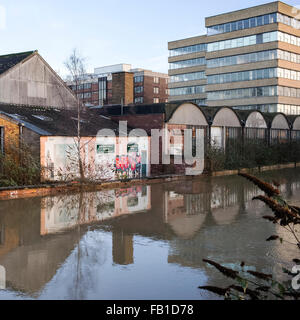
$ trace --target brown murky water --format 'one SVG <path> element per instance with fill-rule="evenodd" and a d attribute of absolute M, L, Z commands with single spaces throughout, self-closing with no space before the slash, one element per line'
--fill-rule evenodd
<path fill-rule="evenodd" d="M 126 189 L 62 196 L 3 201 L 0 204 L 0 299 L 214 299 L 218 297 L 196 289 L 200 285 L 226 285 L 226 280 L 217 272 L 203 263 L 201 259 L 208 258 L 234 268 L 243 260 L 251 269 L 281 275 L 281 265 L 295 257 L 295 249 L 276 242 L 266 242 L 265 239 L 276 232 L 274 225 L 263 220 L 262 216 L 270 213 L 269 209 L 257 201 L 251 201 L 252 197 L 259 193 L 258 189 L 242 177 L 235 177 L 205 178 L 197 182 L 168 183 L 149 186 L 139 186 Z M 292 202 L 300 204 L 300 169 L 288 169 L 275 172 L 264 173 L 263 177 L 275 179 L 281 183 L 281 190 Z"/>

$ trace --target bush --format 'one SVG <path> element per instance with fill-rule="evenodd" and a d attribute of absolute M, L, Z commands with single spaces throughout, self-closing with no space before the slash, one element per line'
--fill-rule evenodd
<path fill-rule="evenodd" d="M 300 142 L 282 143 L 283 144 L 278 143 L 268 146 L 264 140 L 246 140 L 244 143 L 236 139 L 228 139 L 226 143 L 226 151 L 214 145 L 208 147 L 206 154 L 206 158 L 208 161 L 208 167 L 209 171 L 232 170 L 247 168 L 261 167 L 267 165 L 282 164 L 290 162 L 294 162 L 295 163 L 300 161 Z"/>
<path fill-rule="evenodd" d="M 39 161 L 32 153 L 27 145 L 22 144 L 21 148 L 11 145 L 9 149 L 10 150 L 9 154 L 4 155 L 0 155 L 0 186 L 5 187 L 9 186 L 32 185 L 40 183 L 41 169 Z"/>

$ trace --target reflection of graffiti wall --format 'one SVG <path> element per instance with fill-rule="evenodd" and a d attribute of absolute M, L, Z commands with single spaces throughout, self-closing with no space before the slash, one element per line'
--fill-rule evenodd
<path fill-rule="evenodd" d="M 42 199 L 41 222 L 41 234 L 43 235 L 53 233 L 71 228 L 78 224 L 86 224 L 98 221 L 103 221 L 118 216 L 148 210 L 151 208 L 151 194 L 149 186 L 138 186 L 126 189 L 112 190 L 97 192 L 49 197 Z"/>
<path fill-rule="evenodd" d="M 86 177 L 96 180 L 112 180 L 125 175 L 127 177 L 146 176 L 150 175 L 150 158 L 149 137 L 96 137 L 92 138 L 86 137 L 81 137 L 81 158 L 83 162 Z M 41 166 L 47 169 L 43 173 L 43 181 L 52 181 L 73 180 L 79 176 L 78 163 L 77 140 L 73 137 L 40 137 L 41 147 Z"/>
<path fill-rule="evenodd" d="M 0 290 L 4 290 L 6 287 L 6 271 L 4 267 L 0 265 Z"/>

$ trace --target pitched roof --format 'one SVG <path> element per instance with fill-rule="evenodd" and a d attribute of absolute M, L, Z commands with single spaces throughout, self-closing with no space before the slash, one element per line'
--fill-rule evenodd
<path fill-rule="evenodd" d="M 37 51 L 27 51 L 29 52 L 24 52 L 12 54 L 4 55 L 0 56 L 0 74 L 4 73 L 5 72 L 25 59 Z"/>
<path fill-rule="evenodd" d="M 7 117 L 40 135 L 59 136 L 77 136 L 77 120 L 78 118 L 76 110 L 65 110 L 41 107 L 0 104 L 0 115 Z M 119 125 L 115 122 L 106 117 L 99 115 L 93 110 L 84 110 L 80 113 L 81 131 L 81 136 L 96 136 L 99 130 L 104 129 L 110 129 L 114 131 L 117 136 L 118 134 Z"/>

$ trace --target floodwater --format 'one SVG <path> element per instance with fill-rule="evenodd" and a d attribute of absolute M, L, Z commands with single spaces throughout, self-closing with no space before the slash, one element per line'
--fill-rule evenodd
<path fill-rule="evenodd" d="M 263 204 L 258 201 L 252 201 L 253 196 L 261 193 L 253 184 L 238 176 L 229 177 L 204 178 L 195 182 L 178 182 L 131 187 L 127 189 L 120 189 L 80 194 L 0 201 L 0 299 L 193 299 L 217 299 L 215 295 L 199 290 L 197 286 L 210 285 L 225 285 L 229 282 L 213 268 L 203 263 L 202 258 L 212 259 L 235 269 L 244 260 L 250 269 L 273 274 L 281 278 L 281 266 L 296 257 L 296 248 L 277 242 L 265 242 L 267 238 L 277 232 L 276 226 L 262 219 L 263 215 L 270 214 L 270 210 Z M 260 175 L 270 181 L 274 179 L 280 183 L 283 194 L 294 204 L 300 204 L 300 169 L 287 169 Z"/>

